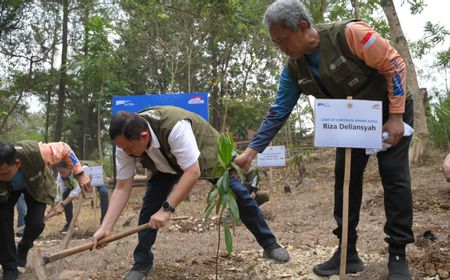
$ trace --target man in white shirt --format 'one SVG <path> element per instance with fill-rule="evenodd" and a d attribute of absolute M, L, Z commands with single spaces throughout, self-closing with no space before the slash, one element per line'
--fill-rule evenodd
<path fill-rule="evenodd" d="M 64 234 L 67 233 L 68 229 L 73 217 L 73 203 L 72 201 L 76 198 L 78 198 L 81 192 L 81 189 L 73 174 L 72 170 L 70 169 L 64 161 L 61 161 L 56 167 L 58 173 L 56 181 L 57 189 L 55 200 L 55 207 L 54 211 L 59 215 L 64 211 L 66 220 L 66 222 L 60 233 Z"/>
<path fill-rule="evenodd" d="M 145 167 L 151 171 L 152 175 L 147 184 L 147 189 L 144 197 L 139 219 L 139 224 L 148 223 L 151 229 L 139 233 L 139 241 L 134 251 L 134 264 L 132 268 L 127 274 L 125 279 L 132 280 L 144 279 L 147 274 L 153 269 L 153 255 L 151 248 L 156 238 L 157 230 L 165 225 L 176 208 L 189 194 L 200 176 L 207 177 L 217 161 L 217 140 L 219 135 L 210 124 L 197 115 L 179 108 L 170 106 L 153 107 L 136 114 L 125 112 L 118 112 L 111 120 L 109 134 L 117 148 L 116 158 L 117 168 L 117 183 L 110 200 L 109 208 L 102 224 L 93 237 L 95 248 L 98 240 L 110 235 L 113 227 L 125 206 L 130 196 L 137 159 Z M 264 219 L 258 206 L 245 187 L 238 178 L 231 178 L 230 187 L 236 195 L 241 219 L 246 226 L 253 234 L 258 242 L 264 250 L 264 256 L 279 262 L 285 262 L 289 260 L 289 255 L 286 250 L 279 245 Z"/>

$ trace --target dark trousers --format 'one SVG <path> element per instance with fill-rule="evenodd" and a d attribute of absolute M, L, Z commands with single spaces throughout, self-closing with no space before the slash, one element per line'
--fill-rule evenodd
<path fill-rule="evenodd" d="M 412 136 L 405 137 L 395 146 L 386 151 L 377 153 L 379 171 L 384 191 L 384 202 L 386 221 L 384 231 L 388 236 L 385 241 L 390 245 L 390 252 L 404 253 L 404 248 L 406 244 L 414 242 L 414 236 L 412 230 L 413 210 L 409 166 L 408 150 Z M 349 250 L 356 244 L 357 234 L 356 228 L 358 224 L 362 198 L 363 175 L 369 158 L 364 149 L 352 149 L 350 182 L 349 191 L 349 223 L 348 228 Z M 337 223 L 337 228 L 332 232 L 340 238 L 342 230 L 342 208 L 343 186 L 345 166 L 345 149 L 339 147 L 336 151 L 335 174 L 335 195 L 334 216 Z M 413 106 L 412 101 L 406 101 L 406 110 L 403 118 L 405 122 L 412 126 L 413 120 Z M 387 120 L 387 111 L 384 114 L 384 120 Z"/>
<path fill-rule="evenodd" d="M 44 229 L 45 225 L 43 220 L 46 204 L 37 201 L 29 195 L 25 189 L 20 191 L 12 191 L 8 200 L 4 203 L 0 203 L 0 263 L 4 270 L 9 269 L 15 269 L 17 266 L 17 251 L 14 236 L 14 228 L 13 224 L 14 220 L 14 206 L 23 191 L 28 210 L 25 219 L 25 227 L 22 238 L 18 245 L 26 250 L 32 247 L 35 239 L 37 239 Z"/>
<path fill-rule="evenodd" d="M 230 180 L 230 187 L 236 195 L 241 220 L 244 224 L 252 233 L 255 237 L 257 241 L 264 249 L 277 242 L 275 238 L 264 219 L 260 210 L 254 199 L 242 183 L 238 179 L 234 178 Z M 139 225 L 146 223 L 150 220 L 150 217 L 160 209 L 162 204 L 166 199 L 172 189 L 174 184 L 179 180 L 180 176 L 178 175 L 162 173 L 156 173 L 147 183 L 147 189 L 144 197 L 139 219 Z M 154 257 L 151 248 L 156 239 L 157 230 L 153 229 L 149 229 L 138 233 L 138 244 L 134 251 L 134 262 L 148 265 L 153 264 Z"/>

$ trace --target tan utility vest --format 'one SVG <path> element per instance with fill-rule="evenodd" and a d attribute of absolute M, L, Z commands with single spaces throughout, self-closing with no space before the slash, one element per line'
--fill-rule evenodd
<path fill-rule="evenodd" d="M 321 81 L 327 92 L 325 92 L 321 89 L 309 68 L 306 58 L 302 57 L 296 60 L 292 59 L 288 60 L 287 65 L 288 73 L 292 78 L 297 80 L 302 93 L 313 96 L 317 98 L 329 98 L 346 99 L 348 95 L 356 99 L 387 101 L 388 95 L 387 82 L 384 76 L 375 69 L 368 66 L 360 59 L 350 51 L 345 38 L 345 25 L 351 21 L 326 24 L 319 24 L 313 27 L 319 32 L 320 42 L 320 63 L 319 68 Z"/>
<path fill-rule="evenodd" d="M 218 161 L 217 156 L 217 146 L 219 134 L 209 123 L 199 116 L 193 113 L 174 106 L 155 106 L 137 113 L 147 120 L 159 141 L 161 152 L 168 162 L 172 169 L 181 175 L 183 171 L 177 163 L 175 156 L 170 151 L 170 147 L 168 142 L 168 138 L 175 124 L 181 120 L 185 119 L 190 120 L 200 153 L 199 161 L 201 172 L 201 177 L 210 178 L 213 169 Z M 153 162 L 147 154 L 143 153 L 140 159 L 142 165 L 153 173 L 157 170 Z"/>
<path fill-rule="evenodd" d="M 51 205 L 53 204 L 56 191 L 55 181 L 50 168 L 44 164 L 37 141 L 25 140 L 14 144 L 17 154 L 18 159 L 21 161 L 21 169 L 26 185 L 27 192 L 37 201 Z M 9 197 L 11 190 L 11 186 L 9 182 L 0 181 L 0 202 L 5 202 Z"/>

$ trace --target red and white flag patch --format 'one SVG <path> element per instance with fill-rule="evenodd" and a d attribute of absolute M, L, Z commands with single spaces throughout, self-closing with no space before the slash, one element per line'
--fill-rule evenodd
<path fill-rule="evenodd" d="M 360 42 L 366 50 L 368 48 L 375 42 L 376 38 L 376 34 L 371 32 L 367 32 Z"/>

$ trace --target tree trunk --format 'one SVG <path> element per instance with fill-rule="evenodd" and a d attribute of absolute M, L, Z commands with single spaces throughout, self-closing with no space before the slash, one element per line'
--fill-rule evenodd
<path fill-rule="evenodd" d="M 101 119 L 102 121 L 101 114 L 101 106 L 100 102 L 98 102 L 97 109 L 97 137 L 98 153 L 100 164 L 104 165 L 103 164 L 103 150 L 102 146 L 101 127 L 101 123 L 102 125 Z M 103 98 L 104 82 L 102 79 L 100 87 L 100 100 L 104 99 Z"/>
<path fill-rule="evenodd" d="M 217 131 L 221 131 L 221 114 L 220 97 L 219 80 L 218 82 L 219 71 L 218 52 L 214 40 L 214 35 L 216 34 L 212 34 L 208 39 L 207 44 L 208 42 L 208 48 L 211 54 L 211 59 L 210 63 L 211 67 L 211 75 L 212 79 L 211 83 L 210 100 L 210 105 L 211 105 L 210 109 L 212 113 L 212 125 Z"/>
<path fill-rule="evenodd" d="M 187 57 L 187 92 L 191 92 L 191 65 L 192 53 L 192 49 L 189 45 L 187 48 L 187 53 L 186 51 Z"/>
<path fill-rule="evenodd" d="M 81 94 L 82 94 L 81 100 L 82 106 L 81 110 L 82 114 L 81 119 L 81 127 L 78 128 L 81 133 L 79 140 L 79 147 L 81 147 L 83 159 L 85 160 L 90 158 L 91 151 L 93 150 L 92 139 L 93 135 L 90 134 L 91 120 L 94 118 L 93 111 L 95 105 L 90 103 L 89 93 L 91 90 L 90 85 L 88 81 L 87 75 L 83 75 L 82 86 Z M 90 45 L 89 37 L 88 28 L 86 24 L 84 24 L 84 32 L 83 53 L 84 57 L 88 60 L 89 52 L 89 43 Z M 87 22 L 89 18 L 89 8 L 83 6 L 83 16 L 82 21 Z"/>
<path fill-rule="evenodd" d="M 427 136 L 429 135 L 423 101 L 423 97 L 419 88 L 416 72 L 408 44 L 403 32 L 392 0 L 381 0 L 381 6 L 387 18 L 393 39 L 393 44 L 402 56 L 407 66 L 407 91 L 412 93 L 412 96 L 414 104 L 414 124 L 415 134 L 410 151 L 410 161 L 414 163 L 422 162 L 423 157 L 426 153 L 426 149 L 429 141 Z"/>
<path fill-rule="evenodd" d="M 354 9 L 354 15 L 355 19 L 361 19 L 361 14 L 359 6 L 358 0 L 352 0 L 352 5 Z"/>
<path fill-rule="evenodd" d="M 64 112 L 65 95 L 66 77 L 66 66 L 68 46 L 68 14 L 69 12 L 68 5 L 69 7 L 68 0 L 63 0 L 63 23 L 62 46 L 61 63 L 58 96 L 58 103 L 55 128 L 54 141 L 61 141 Z"/>
<path fill-rule="evenodd" d="M 51 102 L 51 98 L 53 91 L 53 83 L 49 83 L 47 90 L 46 101 L 46 107 L 45 128 L 44 141 L 45 143 L 49 142 L 49 138 L 50 132 L 49 134 L 50 122 L 50 114 Z M 57 30 L 57 24 L 55 24 L 55 27 L 53 37 L 51 54 L 50 61 L 50 73 L 54 73 L 54 66 L 56 49 L 58 33 Z"/>

